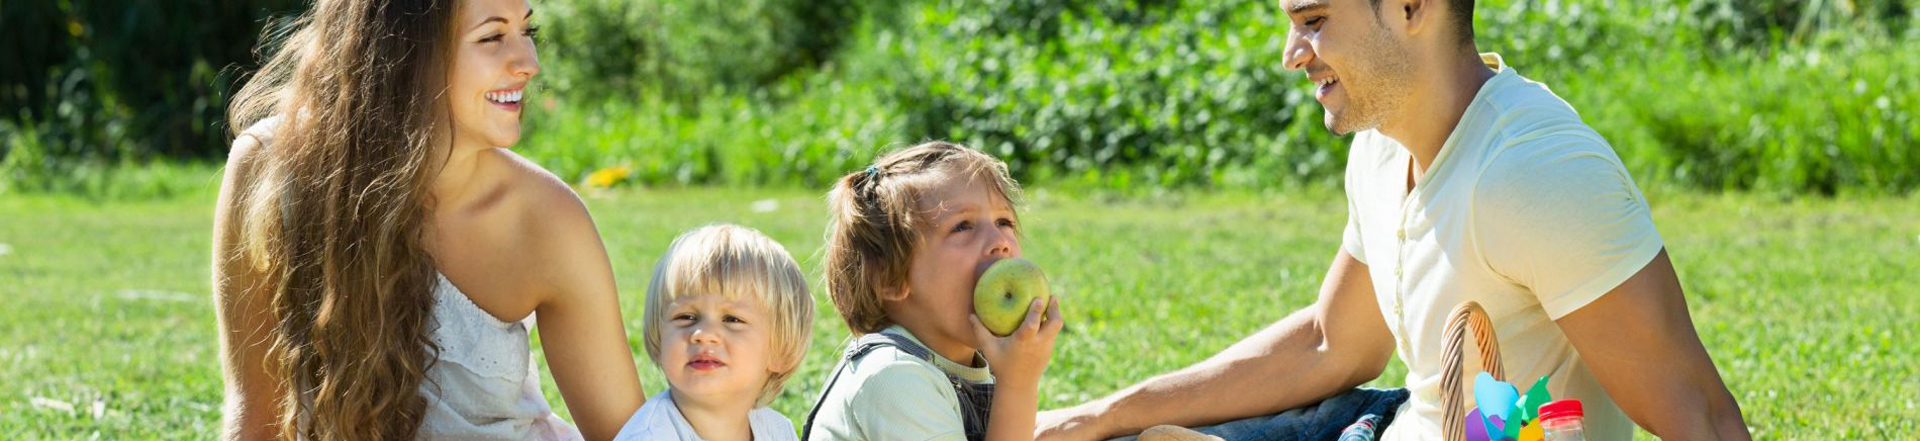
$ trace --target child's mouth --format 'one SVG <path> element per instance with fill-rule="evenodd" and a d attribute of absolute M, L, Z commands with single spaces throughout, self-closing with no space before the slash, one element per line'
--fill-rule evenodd
<path fill-rule="evenodd" d="M 984 259 L 979 262 L 973 272 L 976 283 L 978 278 L 993 264 L 1002 259 L 998 258 L 992 258 L 990 259 Z"/>
<path fill-rule="evenodd" d="M 706 371 L 715 370 L 726 366 L 725 363 L 710 355 L 702 355 L 695 357 L 687 363 L 688 367 L 697 371 Z"/>

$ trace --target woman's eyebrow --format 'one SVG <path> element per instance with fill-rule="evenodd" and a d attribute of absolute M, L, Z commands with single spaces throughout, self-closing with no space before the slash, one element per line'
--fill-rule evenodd
<path fill-rule="evenodd" d="M 499 22 L 504 24 L 508 22 L 508 20 L 499 16 L 490 16 L 472 28 L 476 29 L 487 24 L 495 22 Z M 527 13 L 525 17 L 523 17 L 523 21 L 530 18 L 533 14 L 533 10 L 530 9 Z"/>

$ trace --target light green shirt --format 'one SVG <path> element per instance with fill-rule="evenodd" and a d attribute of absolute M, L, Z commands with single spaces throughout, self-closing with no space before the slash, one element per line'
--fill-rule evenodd
<path fill-rule="evenodd" d="M 992 384 L 993 378 L 983 361 L 978 368 L 955 363 L 936 354 L 930 362 L 893 347 L 881 347 L 873 350 L 849 363 L 821 402 L 813 423 L 812 440 L 966 440 L 957 394 L 948 381 L 947 373 L 976 384 Z M 902 336 L 919 344 L 919 340 L 902 327 L 892 326 L 880 332 Z"/>

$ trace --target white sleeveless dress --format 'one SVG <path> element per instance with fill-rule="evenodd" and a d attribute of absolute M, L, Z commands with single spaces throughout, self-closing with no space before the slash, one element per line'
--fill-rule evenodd
<path fill-rule="evenodd" d="M 442 275 L 437 274 L 430 337 L 439 348 L 438 357 L 429 368 L 419 392 L 429 402 L 417 438 L 423 440 L 579 440 L 584 439 L 576 428 L 553 413 L 541 390 L 538 372 L 530 352 L 528 329 L 534 322 L 533 314 L 518 322 L 503 322 L 479 307 Z M 281 117 L 272 117 L 259 122 L 241 133 L 256 139 L 262 149 L 268 146 Z"/>
<path fill-rule="evenodd" d="M 439 357 L 427 372 L 427 380 L 419 391 L 429 402 L 419 435 L 422 440 L 577 440 L 583 438 L 576 428 L 553 413 L 541 390 L 539 373 L 532 361 L 529 345 L 528 328 L 535 321 L 532 315 L 518 322 L 503 322 L 479 307 L 444 277 L 440 275 L 434 294 L 432 341 L 440 347 Z"/>

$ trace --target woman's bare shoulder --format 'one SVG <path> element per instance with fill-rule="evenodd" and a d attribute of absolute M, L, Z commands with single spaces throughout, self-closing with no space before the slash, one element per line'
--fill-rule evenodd
<path fill-rule="evenodd" d="M 580 227 L 591 227 L 590 215 L 584 202 L 565 181 L 537 164 L 506 149 L 493 149 L 481 154 L 488 167 L 498 178 L 502 212 L 496 214 L 515 221 L 515 227 L 541 238 L 580 232 Z"/>
<path fill-rule="evenodd" d="M 268 148 L 262 137 L 247 133 L 243 133 L 232 140 L 226 161 L 223 166 L 220 190 L 215 207 L 216 233 L 234 233 L 233 229 L 239 226 L 236 218 L 243 210 L 242 205 L 247 202 L 246 192 L 257 185 L 256 181 L 265 155 L 264 151 Z"/>
<path fill-rule="evenodd" d="M 489 237 L 499 241 L 490 247 L 499 252 L 499 267 L 512 267 L 525 279 L 518 285 L 549 293 L 571 291 L 573 287 L 551 286 L 558 281 L 576 280 L 610 271 L 604 245 L 584 201 L 561 179 L 530 161 L 503 148 L 483 153 L 489 173 L 496 177 L 497 199 L 485 215 Z"/>
<path fill-rule="evenodd" d="M 253 185 L 259 171 L 271 148 L 271 140 L 281 124 L 282 117 L 271 117 L 255 123 L 235 136 L 230 145 L 223 172 L 223 194 L 230 193 L 242 187 Z M 231 201 L 223 197 L 221 202 L 222 206 L 240 201 Z"/>

